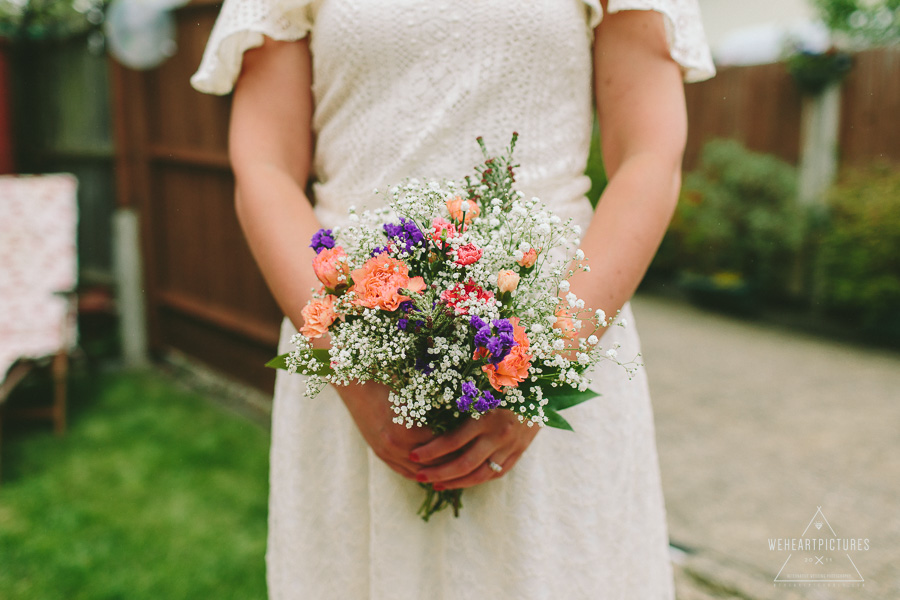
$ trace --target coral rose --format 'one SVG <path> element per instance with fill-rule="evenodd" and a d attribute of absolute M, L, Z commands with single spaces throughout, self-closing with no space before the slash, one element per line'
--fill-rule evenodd
<path fill-rule="evenodd" d="M 463 199 L 458 195 L 446 201 L 446 206 L 453 220 L 459 222 L 464 222 L 466 225 L 480 215 L 480 209 L 475 202 Z"/>
<path fill-rule="evenodd" d="M 330 290 L 334 290 L 341 286 L 346 286 L 348 282 L 347 277 L 349 270 L 346 254 L 342 247 L 338 246 L 331 249 L 321 249 L 312 263 L 313 269 L 318 279 Z"/>
<path fill-rule="evenodd" d="M 455 262 L 460 265 L 465 266 L 475 263 L 482 257 L 482 251 L 472 243 L 467 243 L 457 249 Z"/>
<path fill-rule="evenodd" d="M 483 366 L 482 370 L 486 375 L 492 387 L 498 391 L 503 392 L 503 387 L 516 387 L 527 378 L 529 369 L 531 365 L 530 343 L 527 337 L 525 328 L 519 325 L 519 319 L 514 317 L 509 319 L 513 326 L 513 336 L 517 343 L 506 357 L 496 366 L 489 364 Z"/>
<path fill-rule="evenodd" d="M 498 288 L 501 293 L 513 292 L 517 287 L 521 277 L 515 272 L 511 270 L 501 270 L 498 275 Z"/>
<path fill-rule="evenodd" d="M 357 303 L 368 308 L 378 308 L 391 311 L 397 310 L 402 302 L 410 300 L 410 298 L 400 294 L 399 289 L 407 289 L 415 293 L 425 290 L 425 284 L 422 277 L 409 277 L 408 266 L 400 260 L 391 257 L 386 253 L 381 253 L 367 260 L 361 268 L 355 270 L 351 273 L 354 283 L 351 289 L 357 296 Z"/>
<path fill-rule="evenodd" d="M 323 298 L 315 298 L 306 305 L 301 312 L 304 320 L 304 323 L 299 332 L 309 339 L 318 338 L 322 337 L 328 330 L 330 326 L 336 319 L 337 315 L 334 309 L 335 295 L 328 295 Z"/>
<path fill-rule="evenodd" d="M 432 230 L 431 238 L 435 243 L 438 248 L 444 248 L 444 242 L 458 235 L 456 227 L 450 222 L 442 218 L 438 217 L 432 220 Z"/>
<path fill-rule="evenodd" d="M 526 268 L 530 268 L 535 264 L 538 254 L 538 250 L 531 248 L 524 254 L 523 258 L 517 261 L 520 266 Z"/>
<path fill-rule="evenodd" d="M 577 331 L 572 318 L 564 308 L 561 306 L 556 309 L 555 315 L 557 319 L 553 326 L 553 327 L 561 330 L 566 338 L 573 339 L 577 336 Z"/>

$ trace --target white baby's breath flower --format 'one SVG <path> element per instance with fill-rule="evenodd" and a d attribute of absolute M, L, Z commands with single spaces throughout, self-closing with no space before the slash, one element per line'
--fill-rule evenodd
<path fill-rule="evenodd" d="M 564 292 L 568 292 L 570 288 L 570 284 L 568 280 L 564 280 L 560 282 L 559 287 L 559 291 Z"/>
<path fill-rule="evenodd" d="M 583 260 L 585 257 L 583 250 L 579 249 L 575 251 L 575 259 L 578 260 Z"/>

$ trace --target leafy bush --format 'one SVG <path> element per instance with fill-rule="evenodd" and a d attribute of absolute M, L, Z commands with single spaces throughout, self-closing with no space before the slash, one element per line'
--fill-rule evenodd
<path fill-rule="evenodd" d="M 772 156 L 751 152 L 735 141 L 715 140 L 704 146 L 699 169 L 685 177 L 680 203 L 654 265 L 655 271 L 673 271 L 711 276 L 731 272 L 765 295 L 781 295 L 793 268 L 793 258 L 802 241 L 803 219 L 795 203 L 796 189 L 796 172 L 792 166 Z"/>
<path fill-rule="evenodd" d="M 840 183 L 832 189 L 829 198 L 830 213 L 820 239 L 819 258 L 822 300 L 829 309 L 847 312 L 869 332 L 876 332 L 886 339 L 900 340 L 900 231 L 900 171 L 894 168 L 883 166 L 846 172 Z"/>

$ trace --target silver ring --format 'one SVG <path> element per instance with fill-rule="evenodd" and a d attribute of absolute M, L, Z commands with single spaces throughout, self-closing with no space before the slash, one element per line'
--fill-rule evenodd
<path fill-rule="evenodd" d="M 496 473 L 500 473 L 503 471 L 503 467 L 499 464 L 489 459 L 487 462 L 487 464 L 492 471 Z"/>

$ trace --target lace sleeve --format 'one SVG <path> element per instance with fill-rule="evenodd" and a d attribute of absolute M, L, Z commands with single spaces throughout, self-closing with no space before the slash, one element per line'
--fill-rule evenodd
<path fill-rule="evenodd" d="M 312 26 L 312 18 L 308 0 L 225 0 L 210 36 L 197 72 L 191 78 L 191 85 L 200 92 L 222 95 L 230 92 L 241 70 L 244 51 L 263 45 L 263 35 L 281 41 L 292 41 L 306 37 Z"/>
<path fill-rule="evenodd" d="M 668 44 L 671 56 L 681 67 L 686 82 L 695 82 L 707 79 L 715 75 L 715 70 L 703 27 L 698 0 L 608 0 L 608 12 L 613 13 L 625 10 L 652 10 L 661 13 L 664 17 Z M 589 20 L 591 28 L 595 27 L 602 19 L 603 14 L 600 0 L 584 0 L 590 9 Z"/>

